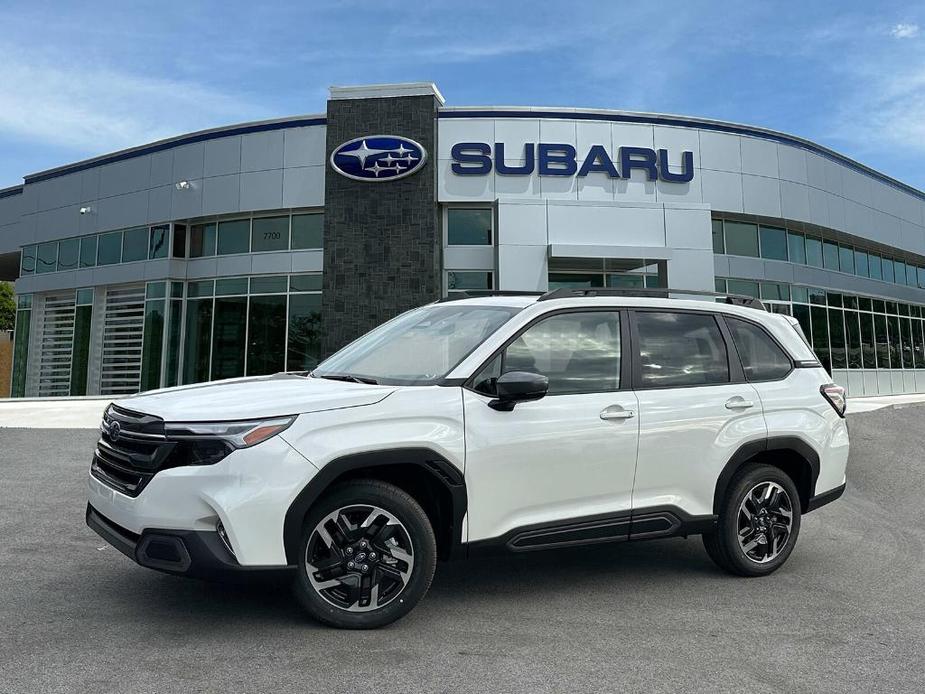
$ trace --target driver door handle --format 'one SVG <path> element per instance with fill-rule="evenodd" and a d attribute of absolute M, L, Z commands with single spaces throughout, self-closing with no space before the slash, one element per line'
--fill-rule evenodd
<path fill-rule="evenodd" d="M 736 396 L 729 399 L 725 404 L 726 409 L 732 410 L 741 409 L 747 409 L 754 406 L 754 402 L 746 400 L 740 396 Z"/>
<path fill-rule="evenodd" d="M 618 405 L 603 409 L 599 415 L 601 420 L 614 420 L 629 419 L 635 416 L 635 411 L 625 409 Z"/>

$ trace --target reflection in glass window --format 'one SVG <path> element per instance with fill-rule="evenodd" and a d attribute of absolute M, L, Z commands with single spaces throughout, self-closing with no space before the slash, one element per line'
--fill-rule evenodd
<path fill-rule="evenodd" d="M 882 263 L 881 258 L 878 254 L 868 253 L 869 267 L 869 277 L 878 280 L 882 279 Z"/>
<path fill-rule="evenodd" d="M 486 271 L 447 271 L 447 286 L 448 292 L 472 290 L 488 290 L 492 289 L 492 272 Z"/>
<path fill-rule="evenodd" d="M 96 265 L 97 251 L 97 236 L 81 237 L 80 244 L 80 255 L 79 264 L 81 268 L 93 267 Z"/>
<path fill-rule="evenodd" d="M 905 263 L 898 260 L 894 260 L 894 282 L 898 284 L 906 284 L 906 268 Z"/>
<path fill-rule="evenodd" d="M 860 276 L 865 277 L 869 276 L 868 254 L 862 251 L 855 249 L 854 253 L 855 273 Z"/>
<path fill-rule="evenodd" d="M 58 244 L 54 242 L 40 244 L 37 248 L 36 265 L 35 272 L 39 274 L 44 273 L 55 272 L 57 265 L 57 248 Z"/>
<path fill-rule="evenodd" d="M 818 238 L 807 236 L 805 239 L 806 263 L 811 266 L 818 267 L 823 267 L 823 260 L 822 241 Z"/>
<path fill-rule="evenodd" d="M 860 324 L 862 367 L 868 369 L 872 369 L 877 367 L 875 352 L 876 347 L 874 339 L 874 320 L 872 315 L 867 313 L 861 312 L 858 316 Z"/>
<path fill-rule="evenodd" d="M 835 270 L 839 270 L 839 253 L 837 244 L 826 240 L 823 244 L 823 264 L 826 269 Z"/>
<path fill-rule="evenodd" d="M 874 333 L 876 349 L 876 363 L 877 368 L 886 369 L 890 368 L 890 354 L 886 317 L 880 314 L 873 314 L 874 322 Z"/>
<path fill-rule="evenodd" d="M 914 367 L 918 369 L 925 368 L 925 335 L 923 335 L 923 321 L 914 317 L 911 321 L 913 349 Z"/>
<path fill-rule="evenodd" d="M 122 262 L 130 262 L 144 260 L 148 257 L 149 237 L 149 230 L 145 227 L 126 230 L 123 235 Z"/>
<path fill-rule="evenodd" d="M 207 381 L 209 377 L 211 333 L 213 306 L 213 299 L 187 300 L 186 312 L 185 345 L 183 356 L 183 383 L 187 384 Z"/>
<path fill-rule="evenodd" d="M 89 355 L 90 349 L 93 289 L 78 289 L 75 311 L 74 336 L 71 357 L 71 375 L 69 392 L 70 396 L 82 396 L 87 394 Z"/>
<path fill-rule="evenodd" d="M 289 249 L 289 216 L 277 216 L 273 217 L 257 218 L 253 219 L 251 237 L 251 252 L 285 250 Z"/>
<path fill-rule="evenodd" d="M 492 233 L 492 212 L 491 208 L 479 209 L 463 209 L 449 208 L 447 212 L 447 239 L 448 245 L 489 245 L 493 244 Z"/>
<path fill-rule="evenodd" d="M 855 274 L 855 256 L 853 247 L 839 246 L 839 263 L 841 271 L 852 274 Z"/>
<path fill-rule="evenodd" d="M 249 252 L 250 230 L 250 219 L 219 222 L 218 228 L 217 254 L 221 255 L 245 253 Z"/>
<path fill-rule="evenodd" d="M 644 288 L 646 285 L 647 276 L 641 274 L 621 273 L 613 273 L 607 275 L 607 287 L 629 289 Z"/>
<path fill-rule="evenodd" d="M 758 229 L 757 225 L 748 223 L 727 221 L 724 223 L 725 229 L 725 243 L 727 254 L 754 257 L 759 257 L 758 234 Z"/>
<path fill-rule="evenodd" d="M 323 275 L 320 273 L 312 273 L 308 274 L 290 275 L 289 290 L 293 292 L 321 291 L 323 287 Z"/>
<path fill-rule="evenodd" d="M 244 360 L 246 343 L 247 309 L 247 296 L 236 296 L 234 297 L 219 297 L 215 299 L 212 344 L 211 380 L 216 380 L 243 376 L 245 372 Z"/>
<path fill-rule="evenodd" d="M 288 278 L 284 275 L 275 275 L 273 276 L 259 276 L 250 278 L 250 292 L 254 294 L 285 293 L 288 285 Z"/>
<path fill-rule="evenodd" d="M 714 219 L 712 222 L 712 234 L 713 252 L 716 254 L 725 254 L 725 247 L 723 235 L 723 220 Z"/>
<path fill-rule="evenodd" d="M 729 279 L 727 282 L 727 290 L 730 294 L 734 294 L 759 298 L 759 287 L 758 282 L 749 280 Z"/>
<path fill-rule="evenodd" d="M 760 228 L 760 243 L 761 257 L 769 259 L 788 261 L 788 251 L 787 234 L 785 229 L 773 227 L 762 226 Z"/>
<path fill-rule="evenodd" d="M 323 236 L 323 223 L 324 215 L 320 213 L 293 215 L 291 224 L 292 228 L 292 236 L 291 247 L 293 250 L 298 249 L 318 249 L 322 248 Z"/>
<path fill-rule="evenodd" d="M 168 254 L 169 238 L 169 225 L 161 225 L 150 228 L 150 239 L 148 257 L 150 259 L 166 258 Z"/>
<path fill-rule="evenodd" d="M 729 382 L 729 375 L 726 346 L 713 315 L 704 314 L 641 311 L 636 313 L 642 385 L 646 387 L 663 387 L 706 385 Z"/>
<path fill-rule="evenodd" d="M 247 376 L 271 374 L 281 372 L 285 369 L 287 313 L 287 295 L 275 295 L 251 296 L 248 325 Z"/>
<path fill-rule="evenodd" d="M 788 232 L 787 236 L 787 240 L 789 259 L 792 263 L 806 264 L 806 254 L 803 234 Z"/>
<path fill-rule="evenodd" d="M 845 333 L 842 311 L 838 309 L 829 308 L 828 311 L 831 364 L 831 369 L 842 369 L 847 368 Z"/>
<path fill-rule="evenodd" d="M 854 311 L 844 311 L 844 319 L 846 336 L 847 356 L 848 369 L 857 369 L 862 368 L 862 359 L 861 336 L 858 313 Z"/>
<path fill-rule="evenodd" d="M 289 297 L 288 336 L 287 361 L 286 370 L 291 371 L 305 371 L 313 369 L 318 363 L 321 356 L 321 339 L 322 335 L 321 302 L 321 294 L 294 294 Z"/>
<path fill-rule="evenodd" d="M 189 255 L 191 258 L 202 257 L 210 257 L 215 255 L 216 243 L 216 226 L 214 223 L 193 225 L 190 228 L 190 244 Z"/>
<path fill-rule="evenodd" d="M 79 262 L 79 240 L 75 238 L 61 241 L 58 244 L 58 250 L 57 271 L 63 271 L 77 269 Z"/>
<path fill-rule="evenodd" d="M 831 361 L 829 349 L 828 324 L 827 313 L 826 307 L 813 305 L 811 306 L 812 342 L 813 349 L 825 369 L 831 373 Z"/>
<path fill-rule="evenodd" d="M 549 273 L 548 278 L 548 286 L 550 290 L 561 288 L 591 288 L 604 286 L 604 275 L 601 273 Z"/>
<path fill-rule="evenodd" d="M 792 367 L 790 359 L 762 328 L 743 320 L 727 316 L 725 319 L 731 333 L 747 379 L 751 381 L 763 381 L 780 379 L 790 373 Z"/>
<path fill-rule="evenodd" d="M 917 287 L 917 281 L 916 266 L 907 263 L 906 268 L 906 283 L 908 286 Z"/>
<path fill-rule="evenodd" d="M 894 280 L 894 265 L 891 259 L 884 257 L 881 263 L 883 281 L 892 283 Z"/>
<path fill-rule="evenodd" d="M 549 378 L 549 395 L 614 391 L 619 388 L 620 354 L 619 314 L 615 312 L 565 313 L 545 319 L 527 330 L 505 350 L 502 359 L 501 373 L 520 371 L 541 374 Z"/>
<path fill-rule="evenodd" d="M 891 369 L 902 369 L 902 344 L 899 325 L 899 320 L 898 316 L 887 316 L 887 324 Z"/>
<path fill-rule="evenodd" d="M 143 348 L 141 382 L 141 391 L 156 389 L 160 386 L 160 369 L 163 352 L 163 339 L 165 324 L 166 301 L 162 300 L 145 301 L 145 313 L 143 339 Z"/>
<path fill-rule="evenodd" d="M 21 275 L 29 275 L 35 273 L 36 259 L 36 246 L 27 246 L 22 248 L 21 255 Z"/>
<path fill-rule="evenodd" d="M 114 232 L 110 233 L 99 235 L 97 265 L 106 265 L 117 264 L 121 262 L 122 252 L 122 232 Z"/>

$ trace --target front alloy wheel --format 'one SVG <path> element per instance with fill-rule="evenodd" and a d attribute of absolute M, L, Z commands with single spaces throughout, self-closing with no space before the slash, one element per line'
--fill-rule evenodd
<path fill-rule="evenodd" d="M 389 604 L 401 594 L 410 579 L 414 566 L 413 548 L 408 531 L 397 517 L 378 506 L 356 505 L 339 508 L 326 516 L 315 526 L 306 548 L 305 567 L 310 582 L 321 597 L 336 607 L 354 612 L 374 610 Z"/>
<path fill-rule="evenodd" d="M 436 561 L 436 541 L 429 519 L 416 500 L 400 488 L 377 480 L 356 480 L 337 485 L 317 502 L 306 518 L 299 554 L 300 564 L 294 587 L 299 599 L 313 617 L 329 625 L 342 628 L 372 628 L 388 624 L 409 612 L 427 592 L 434 573 Z"/>

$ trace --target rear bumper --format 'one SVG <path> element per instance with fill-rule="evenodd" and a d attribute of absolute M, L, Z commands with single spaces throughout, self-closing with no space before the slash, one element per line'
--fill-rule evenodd
<path fill-rule="evenodd" d="M 830 490 L 814 496 L 809 501 L 807 507 L 807 512 L 813 511 L 823 506 L 836 500 L 842 496 L 846 488 L 846 483 L 842 483 L 841 485 Z"/>
<path fill-rule="evenodd" d="M 289 575 L 296 567 L 286 566 L 242 566 L 225 546 L 216 531 L 156 529 L 146 529 L 140 535 L 118 525 L 98 512 L 92 505 L 88 503 L 86 513 L 86 524 L 111 545 L 141 566 L 176 575 L 215 580 L 226 580 L 258 575 L 263 576 Z"/>

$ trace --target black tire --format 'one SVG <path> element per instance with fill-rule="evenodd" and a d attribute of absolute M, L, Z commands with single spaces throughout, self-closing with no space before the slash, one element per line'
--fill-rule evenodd
<path fill-rule="evenodd" d="M 799 535 L 801 510 L 799 494 L 792 479 L 780 469 L 766 464 L 751 463 L 744 466 L 733 478 L 720 505 L 716 530 L 703 536 L 703 544 L 710 558 L 721 568 L 733 574 L 748 577 L 764 576 L 772 573 L 785 563 L 792 552 Z M 760 506 L 756 506 L 753 491 L 767 491 L 770 488 L 779 510 L 760 512 Z M 786 510 L 791 513 L 789 532 L 785 538 L 783 528 L 786 523 Z M 759 518 L 753 521 L 748 516 L 757 508 Z M 768 536 L 778 544 L 769 547 Z M 778 487 L 786 494 L 786 499 L 779 494 Z M 745 551 L 753 542 L 757 543 L 751 550 Z M 748 495 L 752 495 L 749 501 L 745 501 Z M 744 504 L 746 511 L 740 510 Z"/>
<path fill-rule="evenodd" d="M 435 536 L 427 515 L 414 498 L 396 486 L 376 480 L 355 480 L 338 485 L 325 494 L 310 510 L 303 525 L 294 590 L 298 599 L 312 617 L 329 626 L 348 629 L 371 629 L 386 625 L 404 616 L 423 598 L 430 586 L 435 569 L 437 553 Z M 316 564 L 334 566 L 319 572 L 309 571 L 309 550 Z M 330 545 L 321 533 L 316 533 L 319 523 L 326 519 L 324 528 L 332 528 L 328 535 L 334 542 Z M 363 563 L 347 568 L 348 559 L 367 554 Z M 377 518 L 365 529 L 359 520 L 366 513 Z M 381 588 L 389 600 L 380 607 L 375 607 Z M 318 588 L 329 583 L 340 584 L 329 588 Z M 337 518 L 332 527 L 332 514 Z M 371 584 L 376 592 L 371 594 Z"/>

